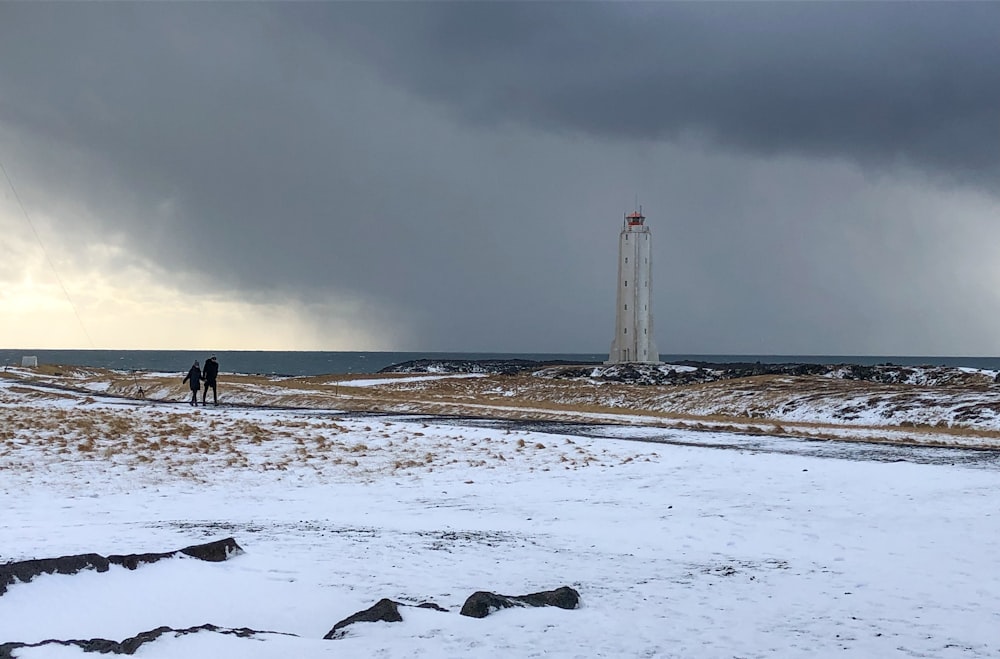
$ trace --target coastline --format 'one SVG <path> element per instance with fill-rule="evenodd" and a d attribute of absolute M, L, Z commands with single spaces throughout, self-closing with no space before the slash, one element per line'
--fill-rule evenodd
<path fill-rule="evenodd" d="M 607 353 L 485 353 L 416 351 L 236 351 L 214 350 L 80 350 L 18 349 L 2 348 L 0 352 L 0 365 L 18 366 L 24 356 L 37 356 L 40 364 L 61 365 L 146 372 L 186 370 L 194 360 L 203 360 L 211 354 L 217 354 L 222 370 L 244 374 L 297 376 L 337 374 L 374 373 L 388 366 L 414 360 L 481 360 L 485 359 L 547 361 L 552 360 L 593 363 L 603 363 L 608 357 Z M 752 363 L 852 364 L 867 366 L 889 363 L 904 366 L 945 366 L 1000 370 L 1000 357 L 982 356 L 950 356 L 814 355 L 662 354 L 662 363 Z"/>
<path fill-rule="evenodd" d="M 880 367 L 794 365 L 732 365 L 717 369 L 679 365 L 591 365 L 510 363 L 506 361 L 472 362 L 465 360 L 396 365 L 403 373 L 302 376 L 254 376 L 223 372 L 220 378 L 220 401 L 227 407 L 394 414 L 419 414 L 531 422 L 593 423 L 744 435 L 750 437 L 777 436 L 810 440 L 885 443 L 914 446 L 1000 449 L 1000 391 L 996 371 L 945 367 L 910 368 L 884 365 Z M 191 396 L 176 373 L 142 373 L 45 365 L 35 369 L 10 368 L 3 376 L 37 387 L 36 395 L 78 394 L 131 401 L 139 405 L 177 405 Z"/>

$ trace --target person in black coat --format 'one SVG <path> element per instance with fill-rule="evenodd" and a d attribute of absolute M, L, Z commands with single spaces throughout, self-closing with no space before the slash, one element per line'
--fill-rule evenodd
<path fill-rule="evenodd" d="M 188 382 L 192 393 L 192 397 L 189 404 L 197 406 L 197 394 L 200 388 L 200 383 L 202 376 L 198 360 L 196 360 L 186 376 L 181 383 Z"/>
<path fill-rule="evenodd" d="M 207 404 L 207 392 L 211 386 L 213 393 L 213 402 L 217 406 L 217 378 L 219 369 L 219 365 L 215 355 L 212 355 L 206 362 L 203 374 L 204 379 L 203 406 Z"/>

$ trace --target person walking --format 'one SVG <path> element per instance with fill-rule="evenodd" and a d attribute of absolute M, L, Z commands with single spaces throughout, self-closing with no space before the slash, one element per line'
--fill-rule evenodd
<path fill-rule="evenodd" d="M 206 362 L 203 375 L 205 380 L 202 405 L 207 405 L 207 392 L 211 386 L 213 393 L 213 402 L 217 407 L 217 378 L 219 369 L 219 365 L 216 356 L 213 354 Z"/>
<path fill-rule="evenodd" d="M 182 381 L 182 383 L 188 382 L 192 393 L 191 401 L 188 403 L 193 406 L 197 406 L 197 394 L 200 388 L 200 383 L 202 375 L 198 360 L 196 360 L 186 376 Z"/>

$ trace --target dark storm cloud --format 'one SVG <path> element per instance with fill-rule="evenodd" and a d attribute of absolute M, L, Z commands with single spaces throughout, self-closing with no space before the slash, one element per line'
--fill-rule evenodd
<path fill-rule="evenodd" d="M 385 196 L 378 197 L 365 184 L 382 138 L 366 133 L 366 119 L 378 120 L 379 109 L 363 107 L 351 98 L 371 99 L 354 88 L 355 80 L 327 66 L 328 52 L 276 20 L 269 7 L 187 4 L 181 7 L 164 5 L 4 7 L 2 83 L 6 92 L 0 99 L 0 115 L 44 141 L 73 146 L 95 159 L 135 195 L 139 209 L 130 209 L 129 231 L 164 240 L 155 249 L 168 248 L 176 266 L 200 267 L 251 289 L 292 282 L 301 287 L 347 280 L 364 262 L 339 258 L 345 243 L 368 249 L 387 210 Z M 93 189 L 85 198 L 113 223 L 122 210 L 106 208 L 120 199 L 104 199 Z M 152 211 L 162 202 L 168 207 L 167 215 Z"/>
<path fill-rule="evenodd" d="M 706 138 L 715 143 L 756 154 L 786 153 L 844 157 L 866 164 L 911 164 L 954 176 L 993 182 L 1000 159 L 1000 38 L 1000 3 L 820 3 L 816 2 L 736 3 L 614 3 L 616 4 L 440 3 L 432 6 L 352 5 L 353 21 L 337 21 L 333 32 L 399 83 L 450 106 L 467 119 L 484 122 L 516 120 L 552 129 L 575 130 L 606 138 L 651 139 Z"/>
<path fill-rule="evenodd" d="M 34 215 L 62 219 L 54 231 L 75 236 L 78 209 L 102 231 L 190 285 L 233 291 L 250 300 L 298 299 L 316 308 L 337 295 L 376 307 L 408 326 L 403 349 L 604 351 L 611 340 L 617 219 L 639 192 L 657 239 L 658 313 L 662 350 L 880 350 L 912 316 L 892 324 L 893 288 L 914 274 L 924 298 L 949 299 L 959 315 L 963 282 L 945 276 L 938 285 L 920 250 L 882 256 L 876 265 L 857 258 L 857 245 L 906 243 L 908 227 L 879 205 L 871 190 L 845 200 L 868 184 L 850 173 L 828 180 L 808 159 L 832 156 L 890 171 L 898 162 L 975 183 L 991 182 L 997 170 L 1000 4 L 455 3 L 0 3 L 0 152 Z M 937 335 L 929 323 L 902 350 L 919 350 Z M 759 155 L 801 156 L 798 162 L 771 169 Z M 966 254 L 959 250 L 933 261 L 942 272 Z M 939 219 L 918 208 L 913 220 L 933 224 Z"/>
<path fill-rule="evenodd" d="M 523 193 L 540 185 L 511 142 L 503 143 L 456 129 L 405 93 L 393 91 L 327 45 L 328 33 L 314 26 L 338 12 L 340 5 L 182 4 L 3 5 L 0 9 L 0 121 L 17 136 L 5 145 L 16 179 L 30 181 L 23 194 L 33 214 L 63 217 L 56 233 L 75 234 L 80 215 L 66 212 L 76 202 L 110 237 L 123 238 L 129 248 L 166 269 L 189 274 L 177 283 L 238 290 L 246 299 L 271 301 L 286 296 L 316 302 L 343 296 L 390 311 L 380 317 L 402 319 L 411 335 L 404 347 L 447 349 L 522 349 L 537 341 L 539 326 L 519 322 L 510 327 L 511 308 L 531 312 L 548 308 L 553 298 L 566 299 L 555 287 L 580 281 L 570 271 L 547 262 L 561 222 L 538 223 L 546 207 Z M 547 335 L 549 350 L 560 345 L 555 335 Z"/>

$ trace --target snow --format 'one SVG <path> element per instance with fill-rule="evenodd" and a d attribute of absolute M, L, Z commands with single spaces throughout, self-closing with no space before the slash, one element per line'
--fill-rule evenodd
<path fill-rule="evenodd" d="M 447 379 L 461 379 L 468 378 L 485 377 L 486 373 L 470 373 L 466 374 L 435 375 L 369 379 L 343 380 L 333 381 L 326 383 L 332 385 L 351 387 L 369 387 L 385 385 L 404 384 L 416 382 L 422 382 Z"/>
<path fill-rule="evenodd" d="M 998 370 L 969 367 L 964 367 L 960 366 L 955 368 L 960 371 L 966 373 L 983 375 L 989 378 L 994 378 L 999 374 Z"/>
<path fill-rule="evenodd" d="M 17 387 L 0 382 L 0 562 L 73 554 L 165 551 L 232 535 L 247 552 L 221 564 L 181 557 L 131 570 L 41 576 L 0 596 L 0 642 L 101 637 L 118 640 L 164 625 L 180 628 L 206 624 L 284 633 L 242 638 L 209 632 L 159 638 L 138 651 L 139 657 L 643 657 L 993 657 L 1000 653 L 1000 512 L 1000 458 L 984 451 L 919 449 L 919 456 L 887 446 L 857 445 L 643 427 L 554 425 L 551 433 L 506 424 L 426 417 L 346 415 L 327 412 L 127 404 L 95 396 Z M 477 589 L 515 595 L 569 585 L 581 592 L 580 609 L 507 609 L 479 621 L 457 615 L 464 599 Z M 412 603 L 431 600 L 450 613 L 404 607 L 402 623 L 354 623 L 343 640 L 321 640 L 334 623 L 386 597 Z M 82 650 L 51 645 L 14 651 L 16 657 L 82 657 Z M 52 425 L 34 428 L 35 417 Z"/>

